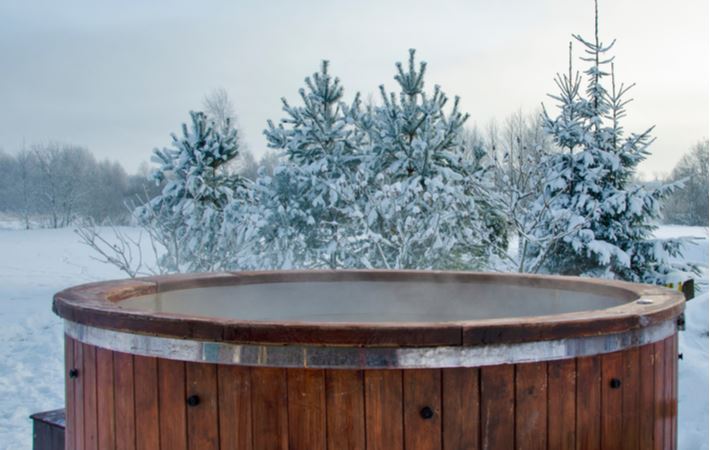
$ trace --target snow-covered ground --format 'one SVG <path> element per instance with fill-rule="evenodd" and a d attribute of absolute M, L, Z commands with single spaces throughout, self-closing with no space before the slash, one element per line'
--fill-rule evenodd
<path fill-rule="evenodd" d="M 28 417 L 31 413 L 61 407 L 63 403 L 63 347 L 61 322 L 51 311 L 52 294 L 65 287 L 90 281 L 125 277 L 116 268 L 94 261 L 90 250 L 78 242 L 78 238 L 71 229 L 48 230 L 22 230 L 11 224 L 0 220 L 0 324 L 0 390 L 0 450 L 31 449 L 31 423 Z M 666 226 L 659 230 L 659 237 L 695 236 L 700 239 L 686 248 L 686 259 L 703 265 L 704 292 L 687 305 L 687 330 L 680 336 L 680 350 L 685 355 L 680 364 L 680 415 L 679 419 L 680 449 L 708 449 L 708 298 L 707 289 L 708 233 L 707 228 Z"/>
<path fill-rule="evenodd" d="M 51 300 L 54 292 L 76 284 L 106 279 L 125 278 L 124 274 L 114 267 L 95 261 L 89 248 L 80 243 L 72 229 L 49 229 L 21 230 L 11 223 L 0 223 L 0 324 L 0 434 L 0 450 L 31 449 L 31 423 L 27 417 L 32 413 L 62 407 L 64 395 L 63 380 L 63 333 L 61 321 L 51 312 Z"/>
<path fill-rule="evenodd" d="M 686 310 L 686 331 L 679 333 L 680 350 L 683 354 L 683 360 L 679 360 L 679 450 L 708 449 L 708 297 L 708 229 L 700 227 L 674 226 L 664 226 L 657 231 L 656 236 L 663 238 L 687 236 L 698 238 L 695 244 L 686 245 L 683 258 L 700 266 L 702 274 L 696 286 L 697 297 L 688 302 Z"/>

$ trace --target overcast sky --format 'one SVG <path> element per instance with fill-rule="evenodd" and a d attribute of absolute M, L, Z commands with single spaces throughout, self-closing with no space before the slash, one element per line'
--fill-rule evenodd
<path fill-rule="evenodd" d="M 547 93 L 554 92 L 554 73 L 566 70 L 568 42 L 572 33 L 593 37 L 593 4 L 592 0 L 342 1 L 163 1 L 3 1 L 0 5 L 0 148 L 13 153 L 23 145 L 53 140 L 86 146 L 100 158 L 119 160 L 131 171 L 149 159 L 152 148 L 167 145 L 191 109 L 200 109 L 204 95 L 216 87 L 224 87 L 233 100 L 246 141 L 255 154 L 262 154 L 266 145 L 262 132 L 267 119 L 282 118 L 280 96 L 295 100 L 305 77 L 318 69 L 320 59 L 331 59 L 331 71 L 343 81 L 347 100 L 356 92 L 376 94 L 379 83 L 393 88 L 394 62 L 407 59 L 407 48 L 416 48 L 420 57 L 428 62 L 427 87 L 440 84 L 448 95 L 461 95 L 463 109 L 471 114 L 470 123 L 486 124 L 492 117 L 500 120 L 516 110 L 532 111 L 543 101 L 551 108 Z M 707 0 L 600 0 L 601 40 L 616 39 L 616 68 L 619 79 L 637 83 L 625 128 L 636 132 L 655 123 L 658 140 L 652 147 L 652 155 L 641 169 L 647 177 L 667 172 L 696 141 L 708 136 L 708 96 L 710 43 Z"/>

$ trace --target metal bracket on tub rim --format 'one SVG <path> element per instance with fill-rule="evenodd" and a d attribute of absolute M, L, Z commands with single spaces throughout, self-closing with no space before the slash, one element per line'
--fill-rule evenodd
<path fill-rule="evenodd" d="M 475 346 L 408 347 L 395 348 L 373 347 L 333 347 L 325 346 L 241 344 L 181 339 L 132 333 L 94 327 L 64 320 L 66 335 L 80 342 L 118 352 L 183 361 L 263 367 L 352 369 L 402 369 L 470 367 L 550 361 L 609 353 L 660 341 L 675 334 L 677 330 L 676 320 L 669 320 L 646 327 L 615 334 L 532 342 Z"/>

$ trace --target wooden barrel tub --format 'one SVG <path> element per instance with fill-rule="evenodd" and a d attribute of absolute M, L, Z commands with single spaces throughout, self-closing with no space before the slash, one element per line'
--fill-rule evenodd
<path fill-rule="evenodd" d="M 654 286 L 578 278 L 449 272 L 385 271 L 313 271 L 192 274 L 95 283 L 71 288 L 55 295 L 54 311 L 65 320 L 67 449 L 241 449 L 366 450 L 429 449 L 675 449 L 677 434 L 677 319 L 685 306 L 681 294 Z"/>

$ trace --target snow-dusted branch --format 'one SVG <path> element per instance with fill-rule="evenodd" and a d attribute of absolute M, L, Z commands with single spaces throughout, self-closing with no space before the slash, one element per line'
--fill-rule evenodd
<path fill-rule="evenodd" d="M 144 263 L 142 241 L 143 235 L 140 231 L 136 238 L 114 226 L 98 228 L 91 223 L 86 223 L 78 225 L 75 231 L 82 243 L 92 248 L 100 257 L 91 257 L 100 262 L 113 265 L 133 279 L 138 276 L 156 274 L 155 267 Z M 152 248 L 155 254 L 156 260 L 159 255 L 157 246 L 153 245 Z"/>

